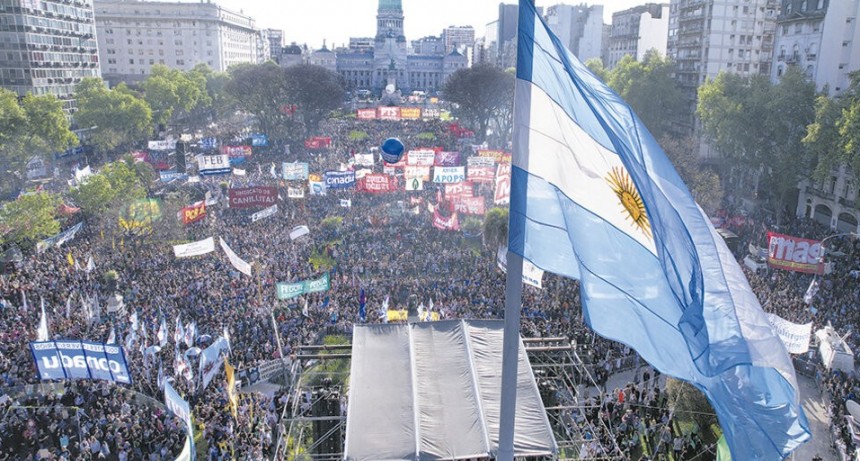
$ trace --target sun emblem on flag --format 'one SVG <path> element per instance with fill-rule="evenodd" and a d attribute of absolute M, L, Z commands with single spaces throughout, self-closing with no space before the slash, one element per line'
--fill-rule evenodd
<path fill-rule="evenodd" d="M 649 222 L 644 203 L 635 185 L 629 175 L 623 167 L 613 167 L 607 178 L 613 191 L 618 198 L 620 204 L 626 212 L 628 217 L 632 222 L 638 228 L 650 239 L 652 238 L 650 222 Z"/>

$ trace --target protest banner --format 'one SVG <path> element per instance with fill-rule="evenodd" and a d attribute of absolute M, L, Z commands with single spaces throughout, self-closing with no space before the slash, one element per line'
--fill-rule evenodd
<path fill-rule="evenodd" d="M 308 163 L 302 162 L 288 163 L 284 162 L 282 165 L 283 179 L 288 180 L 307 180 L 309 175 L 309 170 Z"/>
<path fill-rule="evenodd" d="M 797 324 L 784 319 L 773 313 L 767 313 L 768 320 L 775 331 L 785 345 L 788 352 L 792 354 L 804 354 L 808 352 L 812 333 L 812 322 L 805 324 Z"/>
<path fill-rule="evenodd" d="M 255 222 L 268 217 L 273 216 L 277 214 L 278 208 L 277 204 L 270 207 L 264 209 L 251 215 L 251 222 Z"/>
<path fill-rule="evenodd" d="M 177 258 L 197 256 L 209 253 L 214 251 L 214 241 L 213 236 L 205 239 L 187 244 L 174 245 L 173 247 L 174 253 Z"/>
<path fill-rule="evenodd" d="M 800 238 L 768 231 L 767 237 L 768 241 L 768 264 L 772 267 L 787 270 L 808 273 L 823 274 L 824 266 L 821 260 L 823 255 L 820 241 Z"/>
<path fill-rule="evenodd" d="M 461 166 L 455 167 L 434 167 L 433 169 L 434 173 L 433 182 L 438 183 L 454 183 L 466 181 L 465 172 L 465 168 Z"/>
<path fill-rule="evenodd" d="M 277 202 L 277 188 L 273 187 L 255 186 L 254 187 L 238 188 L 231 188 L 228 192 L 228 203 L 230 208 L 235 208 L 266 207 L 273 205 Z"/>
<path fill-rule="evenodd" d="M 131 384 L 132 380 L 123 349 L 117 346 L 94 342 L 74 340 L 63 340 L 61 341 L 52 341 L 30 342 L 30 349 L 41 380 L 86 379 L 104 380 L 124 384 Z"/>
<path fill-rule="evenodd" d="M 199 174 L 205 176 L 209 175 L 226 174 L 230 173 L 232 170 L 230 164 L 229 155 L 200 155 L 198 158 L 198 166 Z"/>
<path fill-rule="evenodd" d="M 184 225 L 187 225 L 199 221 L 207 215 L 205 201 L 200 201 L 188 206 L 182 208 L 180 212 L 181 219 Z"/>
<path fill-rule="evenodd" d="M 326 291 L 330 289 L 330 280 L 329 273 L 325 273 L 323 276 L 317 279 L 306 280 L 294 283 L 276 283 L 276 294 L 278 299 L 282 300 L 289 299 L 305 294 Z"/>

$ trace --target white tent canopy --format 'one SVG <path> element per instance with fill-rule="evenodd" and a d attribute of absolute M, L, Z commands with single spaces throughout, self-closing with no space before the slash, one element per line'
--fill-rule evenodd
<path fill-rule="evenodd" d="M 406 460 L 461 459 L 494 456 L 498 449 L 503 327 L 502 321 L 451 320 L 447 321 L 403 324 L 356 325 L 354 329 L 347 423 L 345 459 L 351 461 L 376 460 Z M 515 443 L 515 456 L 539 456 L 556 454 L 557 448 L 522 342 L 519 357 Z"/>

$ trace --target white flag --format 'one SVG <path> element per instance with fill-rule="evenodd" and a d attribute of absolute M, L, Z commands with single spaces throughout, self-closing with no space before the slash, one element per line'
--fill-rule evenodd
<path fill-rule="evenodd" d="M 25 292 L 22 290 L 21 289 L 22 304 L 22 308 L 25 312 L 29 310 L 28 304 Z"/>
<path fill-rule="evenodd" d="M 68 319 L 70 316 L 71 305 L 72 299 L 72 294 L 70 294 L 67 298 L 66 304 L 65 307 L 65 317 Z"/>
<path fill-rule="evenodd" d="M 131 315 L 130 317 L 131 331 L 135 332 L 138 330 L 139 326 L 138 315 L 136 311 L 134 311 Z"/>
<path fill-rule="evenodd" d="M 174 341 L 177 346 L 182 342 L 184 334 L 184 328 L 182 324 L 181 320 L 179 316 L 177 316 L 176 320 L 174 333 L 173 337 Z"/>
<path fill-rule="evenodd" d="M 817 278 L 813 278 L 813 279 L 808 288 L 804 296 L 804 301 L 807 305 L 811 305 L 814 297 L 817 293 L 819 287 Z"/>
<path fill-rule="evenodd" d="M 343 207 L 347 208 L 351 208 L 351 199 L 340 199 L 340 206 Z"/>
<path fill-rule="evenodd" d="M 37 341 L 48 341 L 50 336 L 48 329 L 48 323 L 45 310 L 44 303 L 44 299 L 41 299 L 41 316 L 39 326 L 37 332 Z"/>
<path fill-rule="evenodd" d="M 115 335 L 115 330 L 113 326 L 110 331 L 109 336 L 106 342 L 106 344 L 115 344 L 116 340 Z"/>
<path fill-rule="evenodd" d="M 274 163 L 271 164 L 270 172 L 271 176 L 277 179 L 276 168 Z"/>
<path fill-rule="evenodd" d="M 309 317 L 309 313 L 308 306 L 307 298 L 305 298 L 304 301 L 303 309 L 302 310 L 302 315 L 305 317 Z"/>
<path fill-rule="evenodd" d="M 95 267 L 94 261 L 92 256 L 90 255 L 87 262 L 86 269 L 85 269 L 87 273 L 89 273 L 96 268 Z"/>
<path fill-rule="evenodd" d="M 167 344 L 168 340 L 168 330 L 166 320 L 165 318 L 162 318 L 161 323 L 156 335 L 160 346 L 163 347 Z"/>

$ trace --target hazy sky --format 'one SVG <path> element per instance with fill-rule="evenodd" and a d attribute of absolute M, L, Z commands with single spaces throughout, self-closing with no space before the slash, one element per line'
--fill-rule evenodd
<path fill-rule="evenodd" d="M 324 38 L 329 45 L 347 44 L 349 37 L 369 37 L 375 35 L 375 17 L 379 0 L 211 0 L 225 8 L 242 11 L 256 20 L 257 28 L 284 29 L 287 44 L 294 41 L 300 44 L 305 43 L 315 48 L 320 47 Z M 476 37 L 483 37 L 486 24 L 497 18 L 500 0 L 402 0 L 405 18 L 405 31 L 407 39 L 411 40 L 430 35 L 439 35 L 444 27 L 455 25 L 459 26 L 472 25 L 476 31 Z M 649 2 L 646 0 L 605 0 L 601 2 L 587 2 L 591 4 L 604 4 L 604 22 L 611 23 L 611 13 Z M 564 2 L 556 0 L 537 0 L 537 5 L 544 7 Z M 572 0 L 565 3 L 573 5 L 581 3 L 586 0 Z M 517 3 L 512 0 L 503 3 Z"/>

